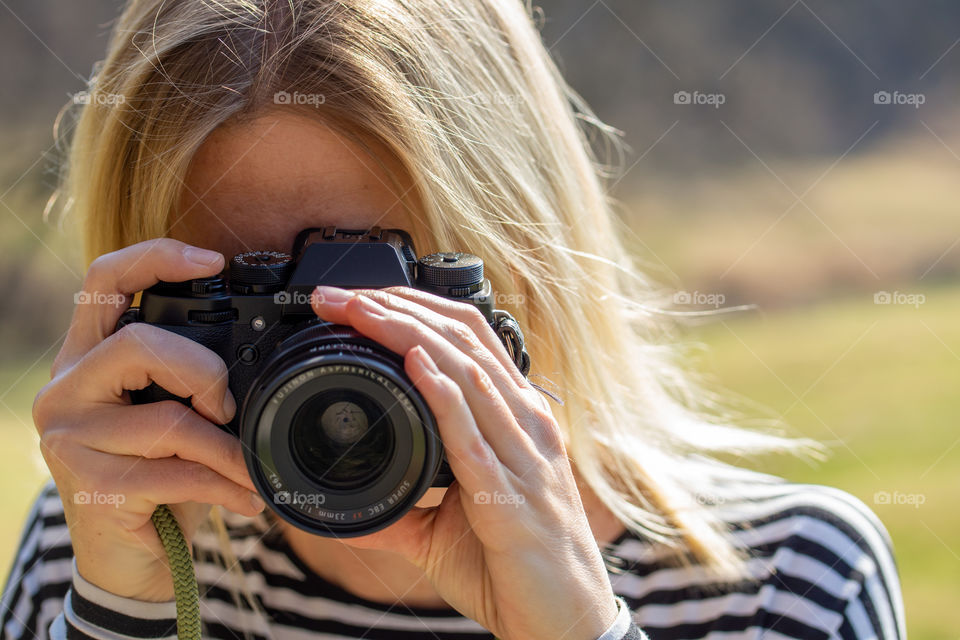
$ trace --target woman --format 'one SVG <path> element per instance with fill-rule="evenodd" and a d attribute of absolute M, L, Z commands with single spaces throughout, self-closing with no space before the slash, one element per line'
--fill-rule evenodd
<path fill-rule="evenodd" d="M 655 288 L 629 267 L 589 146 L 610 133 L 563 83 L 522 3 L 511 0 L 387 0 L 344 3 L 327 0 L 138 0 L 126 5 L 73 134 L 64 200 L 81 226 L 90 267 L 83 287 L 94 303 L 78 305 L 48 385 L 37 395 L 33 414 L 54 482 L 40 494 L 25 530 L 3 600 L 3 637 L 167 637 L 175 632 L 172 581 L 150 516 L 157 504 L 170 504 L 195 553 L 205 633 L 211 637 L 616 638 L 788 637 L 899 638 L 905 634 L 899 585 L 886 532 L 862 503 L 834 489 L 789 484 L 713 461 L 710 454 L 800 449 L 808 444 L 736 428 L 676 364 Z M 312 308 L 321 319 L 352 326 L 397 353 L 436 416 L 456 482 L 450 489 L 432 489 L 404 519 L 372 535 L 342 540 L 309 535 L 273 516 L 253 490 L 237 440 L 217 427 L 237 412 L 222 359 L 187 339 L 144 324 L 112 330 L 134 294 L 160 280 L 179 281 L 218 273 L 232 254 L 250 249 L 287 249 L 302 227 L 406 228 L 419 254 L 463 248 L 484 258 L 488 276 L 527 336 L 533 379 L 559 382 L 563 404 L 550 401 L 520 375 L 480 316 L 463 306 L 407 288 L 354 292 L 324 288 Z M 193 401 L 130 405 L 128 392 L 152 382 Z M 509 504 L 476 500 L 482 492 L 510 495 Z"/>

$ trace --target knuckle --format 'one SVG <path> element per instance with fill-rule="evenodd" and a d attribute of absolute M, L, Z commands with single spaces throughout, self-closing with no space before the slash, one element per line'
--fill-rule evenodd
<path fill-rule="evenodd" d="M 386 289 L 366 289 L 360 294 L 384 306 L 390 306 L 392 297 Z"/>
<path fill-rule="evenodd" d="M 455 411 L 455 408 L 467 402 L 465 396 L 459 385 L 449 378 L 442 382 L 443 389 L 444 393 L 447 397 L 447 401 L 444 406 L 444 410 L 449 413 Z"/>
<path fill-rule="evenodd" d="M 148 254 L 155 251 L 164 251 L 179 255 L 188 245 L 181 241 L 173 238 L 165 237 L 159 237 L 146 240 L 140 243 L 140 247 L 144 252 Z"/>
<path fill-rule="evenodd" d="M 486 327 L 486 328 L 490 328 L 485 317 L 477 307 L 468 303 L 462 303 L 464 310 L 463 311 L 466 323 L 477 331 L 481 330 Z"/>
<path fill-rule="evenodd" d="M 498 477 L 501 472 L 501 464 L 497 458 L 488 449 L 481 455 L 474 459 L 473 467 L 478 476 L 485 479 L 493 479 Z"/>
<path fill-rule="evenodd" d="M 362 294 L 357 291 L 353 291 L 354 295 L 346 301 L 344 308 L 345 312 L 349 315 L 358 316 L 363 314 L 362 298 L 367 298 L 373 300 L 373 298 L 366 294 Z"/>
<path fill-rule="evenodd" d="M 241 447 L 237 446 L 238 440 L 232 437 L 222 437 L 216 439 L 211 446 L 211 452 L 218 468 L 241 467 L 245 466 Z"/>
<path fill-rule="evenodd" d="M 55 464 L 55 461 L 63 458 L 73 445 L 73 440 L 72 436 L 67 429 L 59 428 L 52 428 L 44 431 L 39 440 L 40 449 L 45 460 L 50 464 Z"/>
<path fill-rule="evenodd" d="M 68 360 L 68 354 L 66 349 L 61 349 L 55 357 L 50 368 L 51 378 L 55 378 L 72 364 Z M 71 324 L 69 331 L 72 331 L 76 325 L 76 319 Z"/>
<path fill-rule="evenodd" d="M 51 420 L 53 410 L 57 403 L 51 396 L 54 392 L 54 382 L 52 381 L 44 385 L 36 395 L 33 401 L 32 408 L 32 418 L 36 429 L 42 433 Z"/>
<path fill-rule="evenodd" d="M 438 333 L 417 319 L 404 313 L 397 313 L 390 316 L 389 321 L 396 323 L 397 330 L 412 337 L 415 344 L 426 345 L 436 341 Z"/>
<path fill-rule="evenodd" d="M 479 347 L 479 340 L 471 327 L 465 323 L 460 321 L 452 321 L 444 325 L 444 337 L 462 349 L 469 351 L 476 351 Z"/>
<path fill-rule="evenodd" d="M 110 275 L 113 270 L 113 266 L 115 259 L 113 253 L 107 253 L 99 256 L 90 263 L 84 281 L 84 290 L 87 284 L 102 283 L 110 279 Z"/>
<path fill-rule="evenodd" d="M 499 472 L 499 462 L 480 435 L 468 438 L 464 441 L 454 446 L 445 445 L 447 449 L 447 455 L 451 458 L 464 464 L 476 477 L 489 479 L 496 476 Z"/>
<path fill-rule="evenodd" d="M 204 486 L 208 484 L 213 480 L 210 476 L 214 473 L 203 464 L 195 462 L 187 462 L 183 467 L 181 471 L 182 477 L 186 485 L 192 488 Z"/>
<path fill-rule="evenodd" d="M 118 486 L 116 478 L 106 470 L 102 469 L 87 469 L 82 473 L 84 474 L 83 481 L 84 486 L 94 490 L 101 490 Z"/>
<path fill-rule="evenodd" d="M 179 402 L 172 400 L 165 400 L 152 403 L 153 415 L 153 424 L 162 430 L 156 440 L 174 440 L 190 433 L 187 423 L 189 408 Z"/>
<path fill-rule="evenodd" d="M 402 317 L 396 319 L 397 323 L 402 327 L 408 328 L 413 334 L 418 344 L 424 345 L 436 340 L 436 333 L 431 328 L 414 318 L 401 313 Z"/>
<path fill-rule="evenodd" d="M 534 397 L 534 402 L 543 413 L 553 416 L 552 409 L 546 394 L 535 388 L 531 385 L 527 379 L 524 379 L 521 386 L 523 393 L 530 397 Z"/>
<path fill-rule="evenodd" d="M 465 453 L 473 463 L 479 472 L 488 474 L 493 471 L 496 465 L 496 461 L 489 447 L 481 437 L 478 435 L 475 437 L 470 438 L 467 444 Z"/>
<path fill-rule="evenodd" d="M 165 260 L 169 261 L 182 259 L 182 253 L 186 245 L 180 241 L 164 237 L 146 239 L 128 248 L 129 252 L 127 255 L 136 256 L 137 260 L 132 268 L 149 269 L 153 260 Z"/>
<path fill-rule="evenodd" d="M 400 286 L 391 286 L 378 289 L 375 290 L 376 292 L 384 302 L 388 302 L 399 305 L 405 304 L 409 305 L 409 301 L 404 298 L 403 294 L 410 289 Z"/>
<path fill-rule="evenodd" d="M 419 293 L 419 291 L 415 289 L 408 287 L 400 285 L 394 285 L 383 288 L 382 291 L 392 294 L 401 295 L 405 294 L 409 295 Z"/>
<path fill-rule="evenodd" d="M 554 432 L 559 433 L 559 428 L 556 420 L 549 408 L 539 404 L 537 406 L 529 407 L 528 412 L 529 420 L 542 429 Z"/>
<path fill-rule="evenodd" d="M 212 352 L 211 359 L 211 364 L 212 368 L 211 375 L 216 383 L 219 385 L 225 385 L 228 383 L 229 373 L 229 369 L 224 360 L 219 356 Z"/>
<path fill-rule="evenodd" d="M 547 487 L 556 485 L 557 475 L 557 468 L 555 463 L 551 459 L 541 454 L 529 456 L 523 471 L 523 477 L 527 478 L 538 486 Z"/>
<path fill-rule="evenodd" d="M 486 372 L 478 363 L 471 361 L 467 366 L 467 370 L 468 378 L 473 386 L 486 397 L 493 397 L 496 393 L 496 389 L 491 378 Z"/>
<path fill-rule="evenodd" d="M 152 403 L 155 411 L 154 417 L 157 424 L 174 427 L 183 420 L 189 410 L 185 405 L 174 400 L 163 400 Z"/>
<path fill-rule="evenodd" d="M 111 335 L 108 339 L 113 347 L 118 349 L 125 350 L 129 349 L 139 351 L 151 333 L 151 327 L 145 323 L 137 322 L 133 322 L 122 327 Z"/>
<path fill-rule="evenodd" d="M 545 456 L 552 459 L 565 456 L 565 449 L 563 435 L 557 422 L 551 415 L 545 415 L 542 411 L 534 410 L 526 422 L 526 429 Z"/>
<path fill-rule="evenodd" d="M 486 444 L 478 434 L 474 434 L 463 438 L 459 438 L 453 443 L 444 443 L 444 446 L 447 450 L 448 454 L 455 458 L 469 461 L 472 465 L 477 462 L 481 461 L 486 457 Z"/>

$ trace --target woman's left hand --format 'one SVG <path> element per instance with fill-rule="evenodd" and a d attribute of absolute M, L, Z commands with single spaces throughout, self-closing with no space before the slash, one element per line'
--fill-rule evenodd
<path fill-rule="evenodd" d="M 347 541 L 350 545 L 395 551 L 420 568 L 447 603 L 503 639 L 595 640 L 617 617 L 614 593 L 586 517 L 558 425 L 543 396 L 525 380 L 480 312 L 472 306 L 406 287 L 350 291 L 320 286 L 315 292 L 313 309 L 323 320 L 346 325 L 404 357 L 404 369 L 433 411 L 455 480 L 438 507 L 416 508 L 385 530 Z"/>

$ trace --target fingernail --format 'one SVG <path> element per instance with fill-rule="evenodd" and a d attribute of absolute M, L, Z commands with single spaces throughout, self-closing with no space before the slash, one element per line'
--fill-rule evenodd
<path fill-rule="evenodd" d="M 196 247 L 188 246 L 183 249 L 183 255 L 190 261 L 203 266 L 213 266 L 219 262 L 222 258 L 221 254 L 217 252 Z"/>
<path fill-rule="evenodd" d="M 253 507 L 258 513 L 264 509 L 266 505 L 264 501 L 259 494 L 251 492 L 250 495 L 250 502 Z"/>
<path fill-rule="evenodd" d="M 228 422 L 234 417 L 237 407 L 236 402 L 232 394 L 228 388 L 225 394 L 222 407 L 227 421 Z"/>
<path fill-rule="evenodd" d="M 353 292 L 334 287 L 321 285 L 316 287 L 315 292 L 318 304 L 343 304 L 351 298 L 356 296 Z"/>
<path fill-rule="evenodd" d="M 433 360 L 421 345 L 417 345 L 416 349 L 417 353 L 416 355 L 427 370 L 433 375 L 439 375 L 440 373 Z"/>

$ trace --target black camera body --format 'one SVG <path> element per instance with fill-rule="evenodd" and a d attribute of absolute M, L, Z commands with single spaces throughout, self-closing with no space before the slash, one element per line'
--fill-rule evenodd
<path fill-rule="evenodd" d="M 234 255 L 225 274 L 178 283 L 161 282 L 142 293 L 140 304 L 124 313 L 116 327 L 140 321 L 180 334 L 216 352 L 229 369 L 229 386 L 240 408 L 232 421 L 223 427 L 241 439 L 250 476 L 271 509 L 286 520 L 316 535 L 344 537 L 366 535 L 389 525 L 404 515 L 430 486 L 448 486 L 452 480 L 433 414 L 404 371 L 402 357 L 348 327 L 319 320 L 309 305 L 316 285 L 356 288 L 412 287 L 473 305 L 482 312 L 524 376 L 530 365 L 520 328 L 509 314 L 494 308 L 490 282 L 484 278 L 482 259 L 459 251 L 416 257 L 410 236 L 401 229 L 346 230 L 328 227 L 305 229 L 298 234 L 291 252 L 257 251 Z M 135 404 L 172 399 L 190 403 L 153 384 L 130 393 Z"/>

